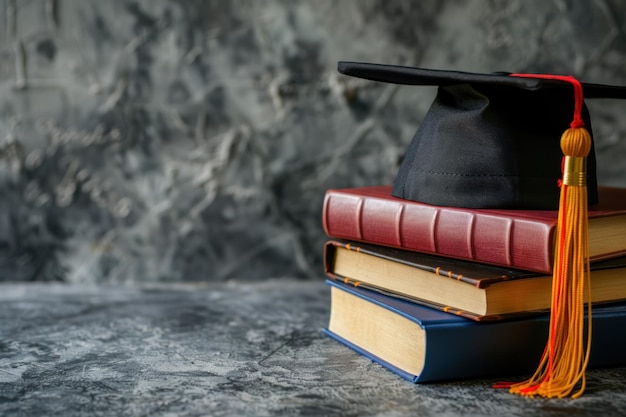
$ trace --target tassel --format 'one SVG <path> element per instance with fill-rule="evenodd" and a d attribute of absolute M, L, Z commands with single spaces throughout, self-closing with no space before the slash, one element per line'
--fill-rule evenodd
<path fill-rule="evenodd" d="M 538 368 L 532 377 L 525 381 L 517 383 L 498 383 L 493 387 L 508 388 L 513 393 L 532 397 L 536 395 L 549 398 L 580 397 L 584 392 L 586 386 L 585 373 L 589 360 L 591 345 L 591 319 L 590 274 L 588 250 L 588 209 L 586 179 L 586 159 L 592 144 L 590 133 L 585 129 L 581 116 L 583 97 L 582 86 L 575 78 L 563 76 L 518 74 L 514 76 L 556 79 L 573 83 L 575 94 L 575 106 L 574 119 L 569 128 L 562 134 L 561 145 L 564 154 L 563 177 L 560 183 L 560 199 L 556 233 L 556 242 L 553 273 L 549 337 Z M 585 297 L 588 301 L 586 330 L 584 305 Z"/>

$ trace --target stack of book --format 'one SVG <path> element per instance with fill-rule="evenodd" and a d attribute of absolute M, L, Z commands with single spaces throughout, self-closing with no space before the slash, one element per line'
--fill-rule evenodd
<path fill-rule="evenodd" d="M 470 209 L 435 206 L 392 197 L 390 185 L 327 190 L 323 208 L 323 227 L 329 238 L 324 247 L 324 267 L 331 290 L 331 312 L 326 334 L 413 382 L 424 382 L 488 376 L 524 376 L 536 369 L 547 340 L 551 297 L 553 248 L 557 211 L 537 210 Z M 589 207 L 589 247 L 592 270 L 592 342 L 591 367 L 626 365 L 626 272 L 626 188 L 600 187 L 600 204 Z"/>

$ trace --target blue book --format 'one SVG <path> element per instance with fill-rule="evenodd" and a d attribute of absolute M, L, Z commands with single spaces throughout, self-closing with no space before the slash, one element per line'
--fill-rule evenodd
<path fill-rule="evenodd" d="M 380 293 L 327 279 L 327 283 L 331 288 L 331 312 L 328 326 L 324 331 L 327 335 L 351 348 L 414 383 L 485 377 L 528 377 L 536 370 L 548 336 L 549 314 L 541 314 L 490 322 L 478 322 Z M 594 305 L 592 317 L 592 348 L 589 367 L 626 366 L 626 303 Z"/>

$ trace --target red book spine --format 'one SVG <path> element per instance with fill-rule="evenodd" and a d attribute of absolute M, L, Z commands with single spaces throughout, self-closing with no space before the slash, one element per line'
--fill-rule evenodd
<path fill-rule="evenodd" d="M 414 251 L 526 270 L 548 273 L 552 271 L 552 241 L 554 222 L 549 220 L 518 218 L 475 210 L 433 206 L 386 196 L 373 187 L 374 192 L 361 194 L 337 190 L 327 190 L 323 207 L 323 228 L 329 237 L 358 241 Z"/>

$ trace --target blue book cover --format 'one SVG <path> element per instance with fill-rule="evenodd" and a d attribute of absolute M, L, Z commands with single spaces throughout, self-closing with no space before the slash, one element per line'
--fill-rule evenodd
<path fill-rule="evenodd" d="M 485 377 L 527 377 L 536 369 L 547 340 L 549 319 L 548 313 L 492 322 L 478 322 L 380 293 L 344 284 L 338 281 L 326 280 L 331 289 L 331 316 L 328 327 L 324 333 L 414 383 Z M 595 305 L 592 312 L 592 346 L 590 367 L 626 366 L 626 303 Z M 407 358 L 395 355 L 394 346 L 407 346 L 414 345 L 416 352 L 412 367 L 405 366 Z M 367 310 L 361 310 L 359 306 L 365 306 Z"/>

